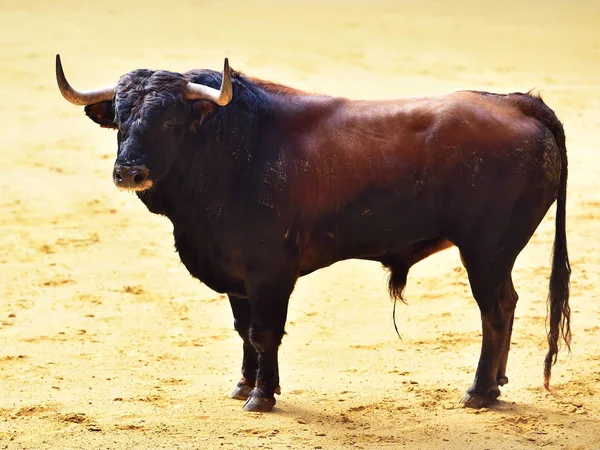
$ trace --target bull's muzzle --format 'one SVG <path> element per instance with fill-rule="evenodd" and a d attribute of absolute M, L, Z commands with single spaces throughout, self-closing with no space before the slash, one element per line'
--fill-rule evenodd
<path fill-rule="evenodd" d="M 150 172 L 146 166 L 125 166 L 116 164 L 114 167 L 113 176 L 113 180 L 117 187 L 124 190 L 143 191 L 150 188 L 153 183 L 149 178 Z"/>

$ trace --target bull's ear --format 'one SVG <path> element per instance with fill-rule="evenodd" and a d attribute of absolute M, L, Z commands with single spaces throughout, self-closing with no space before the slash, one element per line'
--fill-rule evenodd
<path fill-rule="evenodd" d="M 214 114 L 219 106 L 211 101 L 201 100 L 192 102 L 192 121 L 191 125 L 193 129 L 200 127 L 202 124 Z"/>
<path fill-rule="evenodd" d="M 115 122 L 115 118 L 113 105 L 112 101 L 104 101 L 102 102 L 93 104 L 85 106 L 85 111 L 88 117 L 92 120 L 97 123 L 102 127 L 107 128 L 117 128 L 117 124 Z"/>

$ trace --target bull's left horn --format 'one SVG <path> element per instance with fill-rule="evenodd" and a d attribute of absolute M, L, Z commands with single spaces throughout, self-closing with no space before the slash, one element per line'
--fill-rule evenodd
<path fill-rule="evenodd" d="M 225 57 L 223 75 L 220 91 L 211 87 L 191 82 L 187 84 L 186 97 L 189 100 L 210 100 L 220 106 L 226 106 L 232 99 L 233 94 L 232 92 L 231 71 L 229 65 L 228 59 Z"/>
<path fill-rule="evenodd" d="M 61 93 L 66 100 L 76 105 L 86 106 L 104 101 L 112 100 L 114 96 L 116 89 L 115 85 L 108 86 L 97 90 L 81 92 L 74 89 L 68 82 L 64 74 L 59 53 L 56 56 L 56 73 L 57 83 Z"/>

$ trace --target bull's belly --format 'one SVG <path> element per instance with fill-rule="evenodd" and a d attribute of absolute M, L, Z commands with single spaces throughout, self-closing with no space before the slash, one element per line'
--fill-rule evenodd
<path fill-rule="evenodd" d="M 302 247 L 300 265 L 301 273 L 308 273 L 342 260 L 351 259 L 361 259 L 381 261 L 389 255 L 406 255 L 414 253 L 414 249 L 423 243 L 443 239 L 437 226 L 433 208 L 427 208 L 425 202 L 420 202 L 414 199 L 404 199 L 392 194 L 385 194 L 377 197 L 358 200 L 342 209 L 334 215 L 312 226 L 307 235 L 307 239 Z M 448 242 L 445 248 L 452 245 Z"/>

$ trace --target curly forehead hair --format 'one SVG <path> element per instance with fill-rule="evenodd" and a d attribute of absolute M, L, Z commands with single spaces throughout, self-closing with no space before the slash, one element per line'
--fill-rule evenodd
<path fill-rule="evenodd" d="M 118 83 L 115 101 L 115 109 L 120 116 L 136 116 L 151 108 L 163 106 L 168 103 L 174 103 L 183 102 L 185 98 L 185 90 L 188 81 L 180 74 L 167 71 L 155 71 L 144 69 L 140 69 L 124 75 Z"/>

